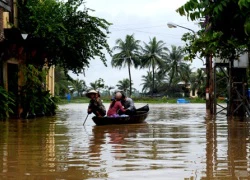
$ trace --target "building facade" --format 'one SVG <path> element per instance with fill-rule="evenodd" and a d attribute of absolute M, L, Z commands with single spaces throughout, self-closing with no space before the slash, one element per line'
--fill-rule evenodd
<path fill-rule="evenodd" d="M 4 22 L 5 16 L 7 13 L 11 13 L 12 9 L 11 6 L 12 8 L 12 2 L 9 0 L 0 0 L 0 42 L 4 40 Z"/>
<path fill-rule="evenodd" d="M 23 78 L 23 74 L 21 70 L 20 65 L 25 64 L 26 60 L 27 54 L 25 50 L 27 42 L 31 41 L 34 43 L 39 44 L 39 42 L 29 38 L 29 34 L 21 34 L 21 32 L 18 28 L 18 17 L 17 19 L 18 12 L 16 2 L 16 0 L 0 0 L 0 86 L 4 87 L 8 91 L 12 93 L 18 98 L 20 91 L 20 87 L 22 87 L 24 83 Z M 46 79 L 46 90 L 49 90 L 51 95 L 54 96 L 54 67 L 51 67 L 48 72 Z M 16 111 L 19 112 L 21 108 L 17 103 Z M 35 52 L 39 51 L 39 49 L 34 49 Z"/>

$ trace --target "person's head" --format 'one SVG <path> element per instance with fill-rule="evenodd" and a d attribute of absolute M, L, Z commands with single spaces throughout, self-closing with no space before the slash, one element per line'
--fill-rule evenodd
<path fill-rule="evenodd" d="M 86 95 L 87 97 L 91 99 L 95 99 L 96 98 L 98 93 L 94 90 L 90 90 Z"/>
<path fill-rule="evenodd" d="M 121 100 L 122 96 L 122 93 L 121 92 L 117 92 L 115 95 L 115 99 L 117 100 Z"/>
<path fill-rule="evenodd" d="M 120 93 L 122 95 L 121 99 L 125 99 L 126 97 L 125 93 L 123 93 L 125 92 L 121 90 L 117 90 L 116 89 L 115 94 Z"/>

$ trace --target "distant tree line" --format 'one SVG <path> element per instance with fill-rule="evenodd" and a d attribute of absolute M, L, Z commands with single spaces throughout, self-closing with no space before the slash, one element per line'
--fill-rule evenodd
<path fill-rule="evenodd" d="M 191 68 L 187 61 L 184 60 L 185 51 L 182 47 L 173 45 L 172 44 L 171 49 L 167 48 L 165 43 L 161 40 L 157 40 L 156 37 L 151 38 L 148 43 L 144 42 L 142 46 L 140 41 L 135 39 L 134 34 L 131 35 L 126 35 L 125 40 L 119 39 L 116 42 L 116 46 L 113 47 L 113 51 L 117 51 L 112 57 L 111 63 L 113 67 L 121 68 L 126 66 L 128 67 L 129 79 L 130 86 L 128 91 L 131 96 L 132 92 L 132 82 L 131 67 L 133 66 L 136 68 L 147 68 L 147 74 L 142 76 L 142 92 L 148 95 L 154 96 L 159 95 L 180 96 L 180 92 L 183 93 L 183 91 L 187 97 L 191 88 L 191 90 L 196 90 L 200 96 L 204 95 L 205 89 L 205 76 L 204 72 L 200 69 L 194 73 Z"/>
<path fill-rule="evenodd" d="M 116 42 L 116 46 L 113 47 L 114 54 L 113 54 L 111 62 L 112 67 L 122 68 L 127 66 L 129 75 L 129 78 L 125 78 L 117 82 L 116 88 L 121 89 L 129 95 L 133 95 L 137 90 L 133 88 L 131 68 L 132 66 L 136 68 L 147 69 L 147 73 L 141 77 L 142 90 L 141 94 L 151 96 L 159 96 L 180 97 L 183 93 L 187 98 L 190 94 L 190 91 L 197 92 L 198 96 L 204 97 L 205 93 L 205 72 L 199 68 L 197 72 L 193 72 L 188 62 L 183 59 L 185 54 L 183 48 L 172 45 L 170 50 L 162 40 L 158 41 L 155 37 L 148 42 L 150 43 L 143 43 L 143 46 L 140 45 L 140 41 L 135 39 L 133 35 L 126 35 L 125 40 L 119 39 Z M 116 87 L 112 87 L 105 84 L 104 79 L 99 79 L 87 86 L 84 80 L 71 80 L 71 89 L 81 93 L 90 89 L 108 91 L 110 96 L 110 91 Z"/>

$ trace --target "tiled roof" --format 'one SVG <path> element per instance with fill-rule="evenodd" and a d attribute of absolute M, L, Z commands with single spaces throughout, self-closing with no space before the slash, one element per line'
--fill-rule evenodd
<path fill-rule="evenodd" d="M 1 7 L 7 11 L 9 11 L 10 13 L 11 9 L 12 0 L 0 0 L 0 7 Z"/>

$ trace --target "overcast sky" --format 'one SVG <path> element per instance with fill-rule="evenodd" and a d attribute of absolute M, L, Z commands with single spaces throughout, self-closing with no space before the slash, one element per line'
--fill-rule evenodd
<path fill-rule="evenodd" d="M 127 0 L 87 0 L 85 6 L 96 11 L 90 13 L 91 15 L 106 19 L 109 22 L 113 24 L 110 28 L 110 32 L 108 42 L 111 48 L 115 45 L 115 41 L 119 38 L 124 40 L 126 35 L 134 34 L 135 39 L 148 43 L 150 38 L 156 37 L 157 39 L 165 42 L 167 47 L 170 47 L 171 45 L 182 46 L 185 44 L 181 39 L 182 35 L 188 31 L 188 30 L 181 28 L 168 28 L 167 23 L 170 22 L 187 27 L 196 31 L 199 29 L 196 23 L 191 21 L 188 21 L 186 17 L 181 17 L 175 10 L 186 2 L 188 0 Z M 94 81 L 100 78 L 104 79 L 106 85 L 115 87 L 119 80 L 129 77 L 127 68 L 120 69 L 111 67 L 111 57 L 107 54 L 108 63 L 107 61 L 108 67 L 105 67 L 101 61 L 97 58 L 91 61 L 90 66 L 85 72 L 85 76 L 81 74 L 78 76 L 70 74 L 74 79 L 83 79 L 89 87 L 89 83 Z M 146 75 L 147 69 L 136 70 L 132 68 L 132 80 L 135 88 L 141 91 L 141 79 L 142 75 Z M 195 69 L 197 68 L 204 67 L 202 61 L 197 59 L 193 61 L 191 67 Z"/>

